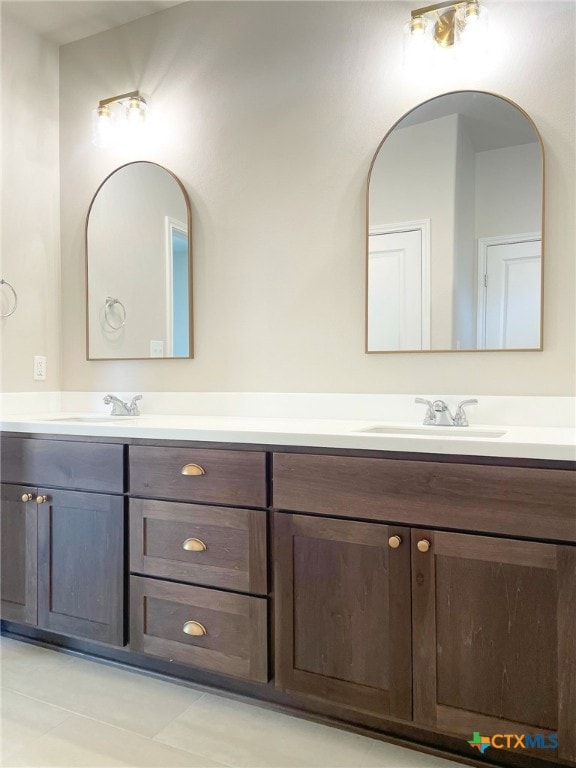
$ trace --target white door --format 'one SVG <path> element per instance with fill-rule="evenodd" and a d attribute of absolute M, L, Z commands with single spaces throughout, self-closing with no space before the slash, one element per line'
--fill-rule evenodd
<path fill-rule="evenodd" d="M 482 347 L 490 349 L 522 349 L 539 348 L 541 344 L 541 239 L 533 239 L 522 242 L 515 242 L 487 244 L 485 249 L 484 298 L 484 312 L 483 325 L 480 329 L 483 340 Z"/>
<path fill-rule="evenodd" d="M 423 233 L 420 228 L 406 231 L 373 234 L 369 234 L 368 275 L 368 351 L 391 351 L 429 348 L 429 327 L 423 328 L 427 320 L 423 307 L 423 298 L 429 299 L 424 290 Z"/>

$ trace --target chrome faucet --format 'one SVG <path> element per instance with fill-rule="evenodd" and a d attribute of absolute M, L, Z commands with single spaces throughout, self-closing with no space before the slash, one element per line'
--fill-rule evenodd
<path fill-rule="evenodd" d="M 116 396 L 109 393 L 103 400 L 106 405 L 112 404 L 112 410 L 110 415 L 115 416 L 139 416 L 140 412 L 136 401 L 142 400 L 143 396 L 140 394 L 133 397 L 129 404 L 125 402 Z"/>
<path fill-rule="evenodd" d="M 465 410 L 465 406 L 479 403 L 477 399 L 468 399 L 463 401 L 458 404 L 455 414 L 453 416 L 449 407 L 445 401 L 439 399 L 432 401 L 417 397 L 414 402 L 421 404 L 425 404 L 427 408 L 423 423 L 425 425 L 439 425 L 443 422 L 453 426 L 460 426 L 464 427 L 469 425 Z"/>

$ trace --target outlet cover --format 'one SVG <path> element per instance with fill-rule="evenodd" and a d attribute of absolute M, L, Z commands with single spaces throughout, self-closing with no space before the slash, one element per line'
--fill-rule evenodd
<path fill-rule="evenodd" d="M 44 356 L 34 356 L 33 379 L 37 381 L 46 381 L 47 358 Z"/>
<path fill-rule="evenodd" d="M 164 345 L 163 341 L 158 341 L 150 340 L 150 356 L 154 358 L 164 357 Z"/>

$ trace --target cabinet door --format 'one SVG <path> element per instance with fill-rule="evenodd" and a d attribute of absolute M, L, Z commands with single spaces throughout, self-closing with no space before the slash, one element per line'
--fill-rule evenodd
<path fill-rule="evenodd" d="M 39 498 L 47 497 L 46 502 L 38 505 L 39 558 L 39 626 L 52 631 L 116 645 L 124 645 L 124 497 L 68 491 L 49 491 L 39 488 Z"/>
<path fill-rule="evenodd" d="M 276 513 L 274 517 L 275 538 L 276 684 L 281 689 L 314 696 L 355 709 L 407 719 L 411 719 L 411 642 L 409 529 L 376 524 Z M 389 537 L 400 537 L 400 546 L 391 549 Z"/>
<path fill-rule="evenodd" d="M 476 731 L 487 737 L 497 734 L 540 734 L 550 744 L 550 734 L 557 734 L 558 748 L 534 749 L 539 756 L 576 761 L 576 552 L 574 547 L 479 536 L 419 530 L 412 532 L 414 685 L 414 721 L 471 740 Z"/>
<path fill-rule="evenodd" d="M 0 529 L 1 553 L 1 572 L 0 591 L 1 597 L 0 614 L 2 619 L 35 625 L 37 621 L 37 521 L 36 488 L 3 484 L 1 494 Z M 33 499 L 26 502 L 21 499 L 26 495 L 30 495 Z"/>

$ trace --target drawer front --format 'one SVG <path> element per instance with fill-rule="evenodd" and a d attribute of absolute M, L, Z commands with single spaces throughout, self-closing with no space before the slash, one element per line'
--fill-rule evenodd
<path fill-rule="evenodd" d="M 267 602 L 265 598 L 253 597 L 133 576 L 130 581 L 131 589 L 131 650 L 223 674 L 261 682 L 268 682 L 267 627 Z"/>
<path fill-rule="evenodd" d="M 267 594 L 266 555 L 266 512 L 258 510 L 233 509 L 211 506 L 148 500 L 130 499 L 130 568 L 132 572 L 217 587 L 261 594 Z"/>
<path fill-rule="evenodd" d="M 124 493 L 124 447 L 118 444 L 95 443 L 58 440 L 11 437 L 2 437 L 1 442 L 1 472 L 3 482 L 48 487 L 56 487 L 108 493 Z"/>
<path fill-rule="evenodd" d="M 520 468 L 337 456 L 278 453 L 273 458 L 273 506 L 277 509 L 435 527 L 443 527 L 566 541 L 576 541 L 576 473 L 563 470 Z"/>
<path fill-rule="evenodd" d="M 144 446 L 132 446 L 130 450 L 130 490 L 133 495 L 189 501 L 194 501 L 262 508 L 266 506 L 266 461 L 264 452 L 218 450 Z"/>

